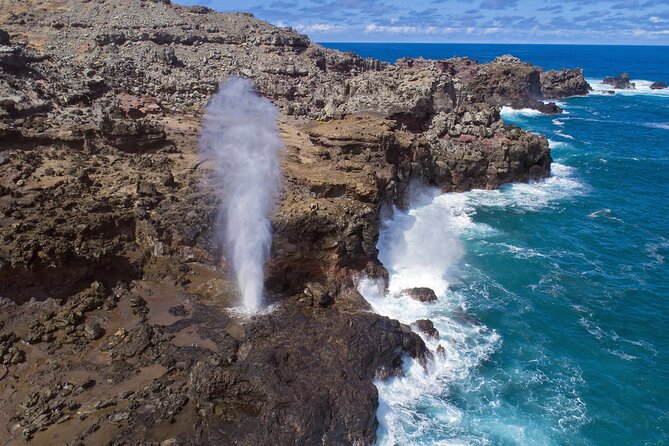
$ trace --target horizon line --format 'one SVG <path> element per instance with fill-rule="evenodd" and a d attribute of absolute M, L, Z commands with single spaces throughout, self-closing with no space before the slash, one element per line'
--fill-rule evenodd
<path fill-rule="evenodd" d="M 465 42 L 443 42 L 421 41 L 367 41 L 345 40 L 316 40 L 307 35 L 312 41 L 321 44 L 344 44 L 348 43 L 363 44 L 423 44 L 446 45 L 456 44 L 461 45 L 504 45 L 551 46 L 598 46 L 613 47 L 617 46 L 622 47 L 669 47 L 669 44 L 655 44 L 645 43 L 641 44 L 615 43 L 611 44 L 605 43 L 538 43 L 516 42 Z"/>

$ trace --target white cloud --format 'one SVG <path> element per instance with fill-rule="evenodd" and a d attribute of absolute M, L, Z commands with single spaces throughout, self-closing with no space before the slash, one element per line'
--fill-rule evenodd
<path fill-rule="evenodd" d="M 294 27 L 297 31 L 304 33 L 336 33 L 344 31 L 346 28 L 345 26 L 333 24 L 323 23 L 317 23 L 315 24 L 305 25 L 303 24 L 299 24 Z"/>
<path fill-rule="evenodd" d="M 660 36 L 669 35 L 669 29 L 665 30 L 649 30 L 639 29 L 635 29 L 632 31 L 632 35 L 636 37 L 647 36 Z"/>
<path fill-rule="evenodd" d="M 649 21 L 652 23 L 661 23 L 666 22 L 666 20 L 656 16 L 653 16 L 649 18 Z"/>
<path fill-rule="evenodd" d="M 453 33 L 457 31 L 455 28 L 445 27 L 444 28 L 432 26 L 425 27 L 419 26 L 384 25 L 372 24 L 368 24 L 365 29 L 365 33 L 377 33 L 400 34 L 429 34 L 433 35 L 438 34 L 446 34 Z"/>

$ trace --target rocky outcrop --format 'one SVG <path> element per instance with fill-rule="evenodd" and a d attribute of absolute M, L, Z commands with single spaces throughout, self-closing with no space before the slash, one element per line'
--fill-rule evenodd
<path fill-rule="evenodd" d="M 202 440 L 206 444 L 269 444 L 268 438 L 275 444 L 373 444 L 378 426 L 374 413 L 378 403 L 378 394 L 371 380 L 401 374 L 401 351 L 419 348 L 418 355 L 424 352 L 425 347 L 418 336 L 395 321 L 369 314 L 320 313 L 316 316 L 286 309 L 263 319 L 248 332 L 238 351 L 239 360 L 230 365 L 220 357 L 208 357 L 195 365 L 191 373 L 191 389 L 198 404 L 216 415 L 211 421 L 219 428 L 207 430 Z M 346 346 L 346 355 L 333 346 L 334 342 Z"/>
<path fill-rule="evenodd" d="M 653 90 L 660 90 L 668 88 L 667 84 L 663 82 L 654 82 L 650 85 L 650 89 Z"/>
<path fill-rule="evenodd" d="M 427 302 L 433 302 L 437 300 L 437 297 L 435 293 L 432 289 L 423 287 L 413 288 L 407 289 L 402 291 L 402 293 L 415 300 L 426 303 Z"/>
<path fill-rule="evenodd" d="M 573 96 L 582 96 L 587 94 L 592 88 L 585 79 L 583 73 L 583 69 L 562 69 L 542 72 L 540 76 L 542 93 L 544 98 L 551 99 L 558 99 Z"/>
<path fill-rule="evenodd" d="M 439 338 L 439 331 L 434 327 L 434 323 L 428 319 L 422 319 L 418 320 L 412 324 L 419 332 L 423 333 L 430 338 L 437 339 Z"/>
<path fill-rule="evenodd" d="M 630 81 L 630 75 L 627 73 L 623 73 L 616 77 L 607 77 L 603 79 L 602 83 L 607 85 L 611 85 L 615 89 L 625 89 L 623 90 L 635 89 L 635 84 Z"/>
<path fill-rule="evenodd" d="M 559 109 L 555 104 L 542 102 L 543 96 L 541 89 L 540 76 L 542 69 L 521 61 L 510 55 L 498 56 L 493 62 L 479 65 L 466 58 L 452 60 L 452 66 L 462 84 L 462 89 L 466 91 L 470 100 L 501 106 L 509 106 L 515 108 L 531 108 L 539 110 L 545 113 L 559 113 Z"/>
<path fill-rule="evenodd" d="M 373 381 L 400 374 L 405 354 L 424 364 L 432 354 L 412 328 L 374 314 L 356 289 L 356 279 L 364 274 L 383 280 L 387 274 L 376 258 L 380 213 L 391 204 L 405 206 L 406 190 L 416 180 L 451 192 L 548 176 L 551 160 L 547 140 L 503 123 L 498 108 L 504 105 L 557 110 L 542 102 L 541 70 L 507 56 L 485 65 L 461 58 L 442 61 L 406 60 L 394 65 L 326 49 L 292 30 L 274 27 L 247 14 L 218 14 L 206 8 L 188 8 L 165 1 L 121 0 L 98 2 L 35 0 L 30 7 L 18 0 L 4 2 L 0 20 L 0 116 L 0 321 L 2 356 L 0 379 L 10 390 L 0 403 L 1 442 L 19 438 L 89 444 L 159 442 L 210 444 L 367 444 L 375 441 L 377 396 Z M 279 130 L 286 145 L 283 192 L 273 221 L 274 239 L 266 276 L 267 298 L 273 310 L 245 319 L 230 309 L 236 305 L 235 285 L 227 280 L 228 264 L 215 238 L 218 203 L 210 162 L 198 158 L 197 145 L 202 110 L 222 77 L 245 76 L 280 108 Z M 425 321 L 414 327 L 433 334 Z"/>

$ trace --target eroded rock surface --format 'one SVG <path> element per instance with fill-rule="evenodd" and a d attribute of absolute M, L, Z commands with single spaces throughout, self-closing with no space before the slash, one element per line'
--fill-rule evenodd
<path fill-rule="evenodd" d="M 542 178 L 549 174 L 551 158 L 546 140 L 504 123 L 498 111 L 504 105 L 559 111 L 540 101 L 582 88 L 577 73 L 542 82 L 542 70 L 506 56 L 486 65 L 460 58 L 443 61 L 403 60 L 394 65 L 323 48 L 293 30 L 274 27 L 247 14 L 220 14 L 204 7 L 181 7 L 166 1 L 6 0 L 0 10 L 0 385 L 0 442 L 47 444 L 159 444 L 369 444 L 375 440 L 377 396 L 373 381 L 400 374 L 404 354 L 424 363 L 433 355 L 410 327 L 374 314 L 355 288 L 361 274 L 383 279 L 387 274 L 376 258 L 380 212 L 392 204 L 404 206 L 408 185 L 415 180 L 448 191 L 496 187 L 507 182 Z M 198 158 L 197 141 L 203 108 L 222 78 L 231 75 L 247 77 L 281 109 L 279 127 L 288 152 L 283 165 L 285 184 L 273 225 L 272 259 L 267 268 L 267 300 L 273 310 L 248 318 L 229 310 L 238 302 L 234 285 L 227 280 L 227 262 L 215 241 L 215 216 L 220 205 L 213 189 L 210 161 Z"/>
<path fill-rule="evenodd" d="M 611 85 L 615 89 L 620 89 L 627 90 L 636 88 L 635 83 L 630 81 L 630 75 L 627 73 L 623 73 L 618 76 L 614 77 L 607 77 L 603 79 L 602 83 L 607 85 Z"/>
<path fill-rule="evenodd" d="M 541 82 L 541 88 L 543 96 L 548 99 L 558 99 L 573 96 L 583 96 L 593 89 L 587 82 L 584 77 L 582 69 L 562 69 L 542 72 L 540 76 Z"/>

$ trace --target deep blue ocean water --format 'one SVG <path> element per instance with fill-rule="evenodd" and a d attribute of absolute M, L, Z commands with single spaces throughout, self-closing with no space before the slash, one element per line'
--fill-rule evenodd
<path fill-rule="evenodd" d="M 379 444 L 409 445 L 669 445 L 669 169 L 669 92 L 650 92 L 647 82 L 639 82 L 640 90 L 613 95 L 595 94 L 560 101 L 566 113 L 549 117 L 528 111 L 502 110 L 506 121 L 549 138 L 555 160 L 552 178 L 536 183 L 507 185 L 500 190 L 445 194 L 427 190 L 406 213 L 398 212 L 384 224 L 379 243 L 380 257 L 391 274 L 389 297 L 372 281 L 362 281 L 360 289 L 377 311 L 410 323 L 424 316 L 433 320 L 441 335 L 438 340 L 426 339 L 430 348 L 444 347 L 427 376 L 418 365 L 407 362 L 406 377 L 378 383 L 381 398 Z M 669 48 L 516 45 L 353 44 L 325 45 L 391 61 L 403 56 L 441 58 L 466 55 L 484 62 L 506 52 L 547 68 L 581 66 L 595 87 L 602 77 L 628 71 L 635 80 L 669 82 Z M 400 290 L 410 286 L 431 286 L 440 298 L 436 305 L 419 304 L 401 295 Z"/>

